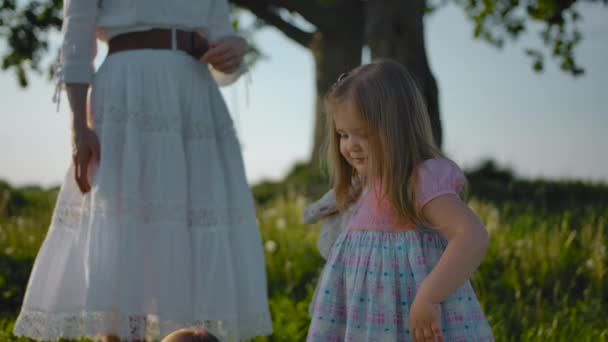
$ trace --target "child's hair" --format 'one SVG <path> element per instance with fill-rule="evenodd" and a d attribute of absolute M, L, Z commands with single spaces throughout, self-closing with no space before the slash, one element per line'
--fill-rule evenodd
<path fill-rule="evenodd" d="M 185 328 L 173 332 L 164 338 L 161 342 L 219 342 L 219 339 L 207 330 L 203 328 Z"/>
<path fill-rule="evenodd" d="M 387 196 L 399 215 L 418 223 L 422 221 L 416 203 L 415 180 L 415 167 L 427 159 L 442 157 L 442 153 L 435 145 L 424 99 L 414 79 L 402 65 L 389 60 L 385 60 L 360 66 L 341 76 L 328 92 L 325 98 L 328 134 L 327 155 L 338 207 L 345 210 L 359 194 L 361 190 L 356 180 L 360 177 L 340 153 L 340 139 L 334 123 L 334 113 L 339 106 L 348 102 L 367 125 L 369 150 L 368 155 L 369 170 L 366 179 L 381 179 L 380 191 Z"/>

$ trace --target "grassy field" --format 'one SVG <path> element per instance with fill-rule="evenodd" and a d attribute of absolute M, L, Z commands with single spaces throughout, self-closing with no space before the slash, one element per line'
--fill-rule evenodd
<path fill-rule="evenodd" d="M 489 170 L 468 173 L 471 186 L 467 202 L 482 218 L 491 234 L 491 245 L 484 261 L 473 277 L 473 282 L 498 341 L 608 341 L 608 189 L 607 185 L 593 184 L 515 180 L 510 174 Z M 300 214 L 306 203 L 319 194 L 323 187 L 306 187 L 307 182 L 318 182 L 317 178 L 307 176 L 304 170 L 296 168 L 285 181 L 280 183 L 261 183 L 253 188 L 258 204 L 258 218 L 265 245 L 269 289 L 275 332 L 273 336 L 255 340 L 264 341 L 303 341 L 309 322 L 307 311 L 316 279 L 323 264 L 315 245 L 319 226 L 306 226 L 301 223 Z M 10 334 L 20 304 L 33 260 L 46 232 L 57 189 L 23 188 L 16 189 L 0 182 L 0 342 L 17 340 Z"/>

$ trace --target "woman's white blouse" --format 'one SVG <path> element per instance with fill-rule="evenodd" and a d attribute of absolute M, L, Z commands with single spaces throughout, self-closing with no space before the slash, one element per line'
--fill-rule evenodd
<path fill-rule="evenodd" d="M 64 0 L 63 43 L 61 47 L 60 62 L 58 73 L 59 83 L 91 83 L 94 75 L 94 59 L 96 54 L 97 38 L 106 41 L 119 34 L 127 32 L 148 30 L 154 28 L 174 28 L 200 32 L 212 42 L 229 35 L 234 35 L 235 31 L 229 17 L 229 6 L 226 0 Z M 225 85 L 233 83 L 246 69 L 243 65 L 238 71 L 232 74 L 224 74 L 210 67 L 212 73 L 218 84 Z"/>

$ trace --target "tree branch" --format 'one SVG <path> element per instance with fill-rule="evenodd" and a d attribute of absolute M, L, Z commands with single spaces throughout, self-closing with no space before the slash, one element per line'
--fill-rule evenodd
<path fill-rule="evenodd" d="M 320 0 L 308 0 L 304 1 L 300 0 L 266 0 L 267 4 L 278 8 L 281 7 L 291 12 L 297 13 L 309 22 L 316 26 L 318 28 L 325 23 L 334 21 L 335 17 L 332 9 L 335 5 L 330 6 L 326 5 L 322 5 Z M 350 1 L 352 0 L 345 0 Z"/>
<path fill-rule="evenodd" d="M 362 10 L 367 0 L 265 0 L 266 3 L 271 4 L 277 7 L 281 7 L 291 12 L 297 13 L 317 28 L 317 31 L 326 32 L 340 30 L 340 27 L 348 27 L 361 24 L 358 16 L 362 14 Z"/>
<path fill-rule="evenodd" d="M 308 48 L 313 38 L 313 34 L 305 31 L 297 27 L 286 21 L 271 9 L 271 6 L 265 4 L 253 3 L 247 0 L 231 0 L 232 3 L 248 10 L 258 17 L 258 18 L 275 27 L 285 34 L 288 37 L 304 47 Z"/>
<path fill-rule="evenodd" d="M 357 18 L 353 18 L 353 10 L 357 11 L 362 8 L 366 0 L 229 0 L 233 3 L 248 9 L 254 14 L 253 8 L 263 8 L 269 10 L 276 15 L 277 12 L 271 9 L 283 9 L 292 13 L 296 13 L 315 27 L 317 31 L 326 32 L 334 31 L 340 26 L 349 26 L 350 22 L 354 20 L 357 21 Z M 339 22 L 335 18 L 340 18 Z"/>

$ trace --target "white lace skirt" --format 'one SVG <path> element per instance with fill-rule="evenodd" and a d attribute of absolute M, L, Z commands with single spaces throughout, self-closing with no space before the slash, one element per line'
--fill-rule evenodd
<path fill-rule="evenodd" d="M 207 68 L 184 53 L 173 51 L 130 51 L 109 56 L 95 76 L 91 100 L 95 128 L 101 143 L 101 160 L 92 173 L 92 192 L 82 197 L 69 171 L 60 193 L 49 231 L 36 259 L 22 308 L 13 333 L 43 340 L 85 336 L 116 335 L 126 340 L 159 338 L 178 328 L 195 325 L 204 326 L 227 340 L 238 340 L 271 332 L 262 244 L 256 221 L 253 200 L 245 177 L 240 148 L 232 122 L 220 93 Z"/>

